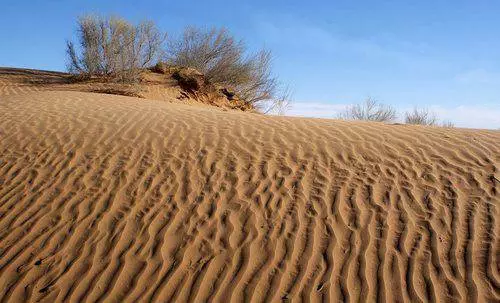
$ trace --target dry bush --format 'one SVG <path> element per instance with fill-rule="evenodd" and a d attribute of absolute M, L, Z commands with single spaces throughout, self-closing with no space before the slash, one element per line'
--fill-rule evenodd
<path fill-rule="evenodd" d="M 255 107 L 261 107 L 265 103 L 282 102 L 281 98 L 287 94 L 280 90 L 278 79 L 273 76 L 271 69 L 271 52 L 264 50 L 249 55 L 247 49 L 242 40 L 237 40 L 224 29 L 215 29 L 205 30 L 189 26 L 180 37 L 171 39 L 168 43 L 167 62 L 172 65 L 188 67 L 196 69 L 205 75 L 206 79 L 213 83 L 227 87 L 235 92 L 239 98 Z"/>
<path fill-rule="evenodd" d="M 205 75 L 211 81 L 223 84 L 229 84 L 232 82 L 241 82 L 238 77 L 244 77 L 243 55 L 244 51 L 244 46 L 241 41 L 237 41 L 224 29 L 212 29 L 207 31 L 194 27 L 187 27 L 179 38 L 173 38 L 168 41 L 167 60 L 171 65 L 189 67 L 196 69 Z"/>
<path fill-rule="evenodd" d="M 292 93 L 289 87 L 286 87 L 286 88 L 282 90 L 278 96 L 266 104 L 263 104 L 261 110 L 266 114 L 285 115 L 288 110 L 290 109 L 291 105 Z"/>
<path fill-rule="evenodd" d="M 123 81 L 133 81 L 137 80 L 141 69 L 146 67 L 157 61 L 162 52 L 162 45 L 166 37 L 152 22 L 146 21 L 134 26 L 124 19 L 112 17 L 108 18 L 93 16 L 80 17 L 78 24 L 78 35 L 79 49 L 76 48 L 74 42 L 67 41 L 68 69 L 73 74 L 88 76 L 107 76 Z"/>
<path fill-rule="evenodd" d="M 397 117 L 395 109 L 393 107 L 379 103 L 378 101 L 374 99 L 369 97 L 365 101 L 364 103 L 351 106 L 347 108 L 344 112 L 340 113 L 338 117 L 341 119 L 352 120 L 360 120 L 380 122 L 389 122 L 395 120 Z"/>
<path fill-rule="evenodd" d="M 442 127 L 449 128 L 454 128 L 455 126 L 455 124 L 453 122 L 449 121 L 443 121 L 441 125 Z"/>
<path fill-rule="evenodd" d="M 422 109 L 414 108 L 413 111 L 407 112 L 405 114 L 405 123 L 407 124 L 420 125 L 425 125 L 432 126 L 436 125 L 438 121 L 436 115 L 428 110 L 429 109 Z"/>

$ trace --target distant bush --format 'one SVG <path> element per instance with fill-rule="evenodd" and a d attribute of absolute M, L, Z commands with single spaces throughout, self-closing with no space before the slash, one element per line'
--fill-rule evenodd
<path fill-rule="evenodd" d="M 78 24 L 78 38 L 79 48 L 77 49 L 72 41 L 67 41 L 68 70 L 74 74 L 88 76 L 108 76 L 121 81 L 134 81 L 138 79 L 140 69 L 153 64 L 158 60 L 162 52 L 162 45 L 166 37 L 152 22 L 146 21 L 134 26 L 124 19 L 112 17 L 108 18 L 93 16 L 80 17 Z"/>
<path fill-rule="evenodd" d="M 422 125 L 435 126 L 438 122 L 437 118 L 435 114 L 426 109 L 422 109 L 414 108 L 413 111 L 406 112 L 405 115 L 405 124 Z"/>
<path fill-rule="evenodd" d="M 277 96 L 271 101 L 266 105 L 263 106 L 264 110 L 262 111 L 266 114 L 285 115 L 288 110 L 289 110 L 291 106 L 292 92 L 290 88 L 286 87 L 285 89 L 281 90 L 280 94 Z"/>
<path fill-rule="evenodd" d="M 340 113 L 338 117 L 341 119 L 352 120 L 360 120 L 380 122 L 389 122 L 395 120 L 397 117 L 396 111 L 393 107 L 379 103 L 378 101 L 372 98 L 367 98 L 364 103 L 351 106 L 347 108 L 344 112 Z"/>
<path fill-rule="evenodd" d="M 194 27 L 187 27 L 180 37 L 168 40 L 167 57 L 167 62 L 172 65 L 194 68 L 204 74 L 209 81 L 229 88 L 234 91 L 239 98 L 256 107 L 263 107 L 268 108 L 275 107 L 275 103 L 283 103 L 282 97 L 289 95 L 280 90 L 277 78 L 272 75 L 271 68 L 271 52 L 263 50 L 249 55 L 245 45 L 241 40 L 237 40 L 223 28 L 219 29 L 213 28 L 209 30 L 205 30 Z"/>
<path fill-rule="evenodd" d="M 443 121 L 441 125 L 442 127 L 449 128 L 454 128 L 455 126 L 453 122 L 449 121 Z"/>

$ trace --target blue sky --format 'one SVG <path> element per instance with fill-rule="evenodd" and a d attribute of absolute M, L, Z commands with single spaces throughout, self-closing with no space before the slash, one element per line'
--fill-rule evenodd
<path fill-rule="evenodd" d="M 333 117 L 346 105 L 359 102 L 370 95 L 403 111 L 417 106 L 431 108 L 443 119 L 452 121 L 459 127 L 500 128 L 500 17 L 500 1 L 427 0 L 411 1 L 248 1 L 123 1 L 0 0 L 0 65 L 55 70 L 65 70 L 65 40 L 74 36 L 76 17 L 88 13 L 122 16 L 134 22 L 143 19 L 151 19 L 172 35 L 179 33 L 185 25 L 214 26 L 225 26 L 235 35 L 244 39 L 251 49 L 268 48 L 273 51 L 275 73 L 294 90 L 294 105 L 288 114 L 321 117 Z"/>

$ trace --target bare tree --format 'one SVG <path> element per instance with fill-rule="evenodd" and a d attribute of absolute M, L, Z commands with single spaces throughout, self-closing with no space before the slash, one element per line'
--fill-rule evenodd
<path fill-rule="evenodd" d="M 272 59 L 270 51 L 262 50 L 253 54 L 249 54 L 245 45 L 241 40 L 236 40 L 225 28 L 205 30 L 189 26 L 180 37 L 172 39 L 168 42 L 167 60 L 170 64 L 179 66 L 192 67 L 203 73 L 209 81 L 225 86 L 233 90 L 244 101 L 256 107 L 260 107 L 264 104 L 275 101 L 279 102 L 287 94 L 279 89 L 279 81 L 273 76 L 271 67 Z"/>
<path fill-rule="evenodd" d="M 428 110 L 429 109 L 424 109 L 414 108 L 413 111 L 406 112 L 405 115 L 405 123 L 407 124 L 422 125 L 426 125 L 431 126 L 436 125 L 438 121 L 436 115 Z"/>
<path fill-rule="evenodd" d="M 93 16 L 84 16 L 78 20 L 78 30 L 79 50 L 72 41 L 67 41 L 68 70 L 72 73 L 90 76 L 112 76 L 123 81 L 136 80 L 140 69 L 151 65 L 157 61 L 162 52 L 162 45 L 166 37 L 151 21 L 145 21 L 135 26 L 123 19 L 114 17 L 108 18 Z"/>
<path fill-rule="evenodd" d="M 352 120 L 360 120 L 380 122 L 389 122 L 395 120 L 397 117 L 395 109 L 391 106 L 382 104 L 370 97 L 365 100 L 364 103 L 351 106 L 348 107 L 344 112 L 340 113 L 338 117 L 341 119 Z"/>

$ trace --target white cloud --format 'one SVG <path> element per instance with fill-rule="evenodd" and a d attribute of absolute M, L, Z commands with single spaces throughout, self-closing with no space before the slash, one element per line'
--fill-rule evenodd
<path fill-rule="evenodd" d="M 485 128 L 496 129 L 500 128 L 500 101 L 498 106 L 467 105 L 460 105 L 455 107 L 447 108 L 440 106 L 431 106 L 430 109 L 435 112 L 440 120 L 447 120 L 452 122 L 458 127 L 481 128 Z"/>
<path fill-rule="evenodd" d="M 290 109 L 286 113 L 287 115 L 292 116 L 312 117 L 321 118 L 334 118 L 349 105 L 347 104 L 333 104 L 329 103 L 309 102 L 297 102 L 292 104 Z"/>

